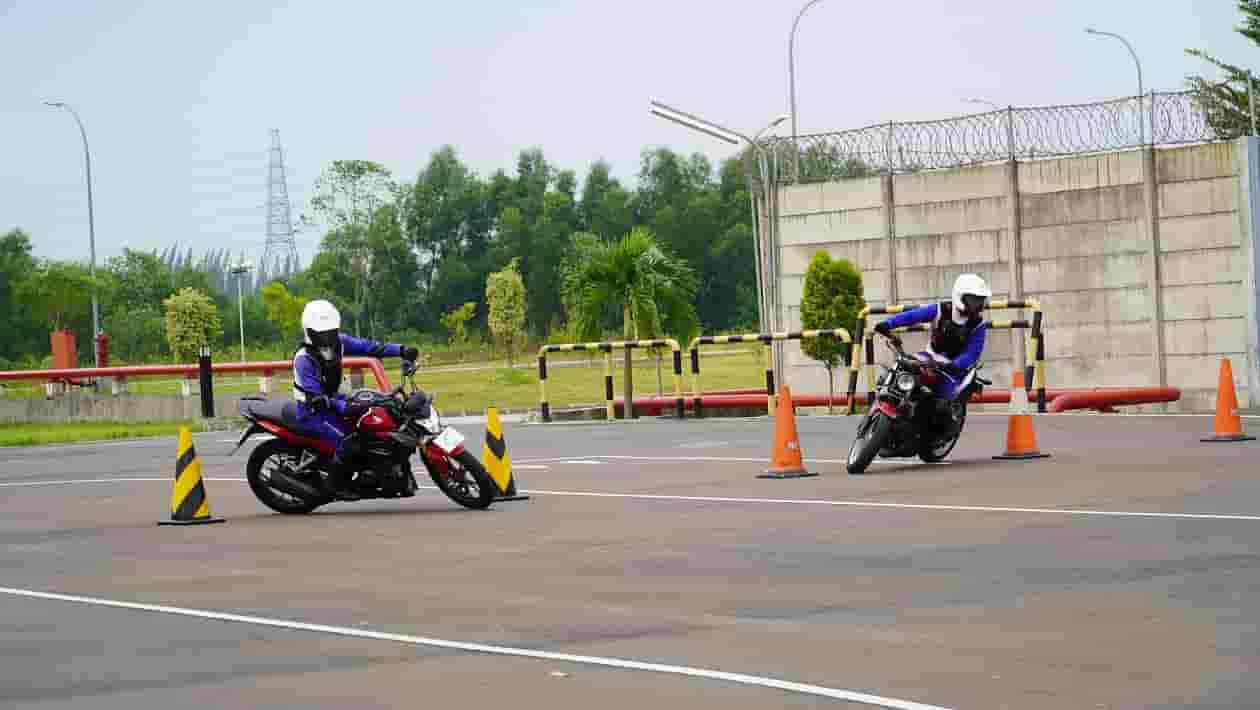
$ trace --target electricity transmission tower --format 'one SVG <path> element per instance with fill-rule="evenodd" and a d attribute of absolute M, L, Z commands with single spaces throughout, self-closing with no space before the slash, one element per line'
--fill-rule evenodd
<path fill-rule="evenodd" d="M 283 155 L 278 129 L 272 129 L 269 163 L 266 238 L 262 266 L 269 273 L 286 275 L 299 267 L 299 259 L 295 242 Z"/>

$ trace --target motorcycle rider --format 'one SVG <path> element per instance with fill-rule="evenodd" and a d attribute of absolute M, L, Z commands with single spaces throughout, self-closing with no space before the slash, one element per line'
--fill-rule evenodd
<path fill-rule="evenodd" d="M 351 336 L 340 332 L 341 319 L 338 310 L 328 300 L 313 300 L 305 306 L 301 319 L 303 342 L 293 357 L 294 397 L 298 404 L 298 422 L 306 435 L 336 444 L 331 473 L 331 490 L 326 491 L 339 500 L 358 500 L 359 496 L 349 489 L 350 459 L 354 453 L 349 434 L 353 431 L 353 421 L 363 414 L 363 409 L 348 400 L 339 390 L 342 378 L 342 356 L 399 357 L 414 364 L 420 354 L 417 348 L 395 344 L 384 344 Z"/>
<path fill-rule="evenodd" d="M 982 313 L 992 295 L 991 289 L 978 274 L 962 274 L 954 282 L 951 301 L 925 306 L 893 315 L 875 326 L 874 330 L 900 346 L 900 339 L 890 332 L 897 328 L 931 322 L 929 349 L 919 356 L 941 364 L 942 379 L 935 387 L 937 422 L 943 426 L 942 435 L 952 436 L 959 423 L 953 404 L 961 379 L 979 360 L 983 353 L 989 324 L 983 320 Z"/>

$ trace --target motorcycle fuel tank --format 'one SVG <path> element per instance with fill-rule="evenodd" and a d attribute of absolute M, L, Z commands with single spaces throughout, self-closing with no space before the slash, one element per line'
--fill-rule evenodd
<path fill-rule="evenodd" d="M 396 430 L 396 423 L 387 411 L 381 407 L 373 407 L 367 411 L 359 421 L 357 427 L 361 431 L 379 433 L 387 433 Z"/>

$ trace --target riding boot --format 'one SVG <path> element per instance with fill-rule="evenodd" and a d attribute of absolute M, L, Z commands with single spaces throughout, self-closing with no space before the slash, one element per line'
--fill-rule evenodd
<path fill-rule="evenodd" d="M 335 455 L 330 468 L 329 483 L 333 497 L 341 501 L 357 501 L 362 498 L 350 486 L 350 477 L 353 472 L 350 465 L 343 461 L 340 456 Z"/>

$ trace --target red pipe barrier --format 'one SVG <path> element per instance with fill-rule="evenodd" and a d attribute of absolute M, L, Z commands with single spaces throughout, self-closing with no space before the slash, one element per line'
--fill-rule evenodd
<path fill-rule="evenodd" d="M 1180 389 L 1168 387 L 1145 387 L 1141 388 L 1099 388 L 1084 390 L 1047 390 L 1048 411 L 1054 413 L 1083 409 L 1097 409 L 1103 412 L 1115 406 L 1169 402 L 1180 400 Z M 748 393 L 716 393 L 702 395 L 702 406 L 706 408 L 766 408 L 764 389 Z M 674 408 L 675 402 L 671 397 L 654 397 L 634 398 L 634 407 L 652 416 Z M 981 404 L 1009 404 L 1011 393 L 1006 389 L 986 389 L 979 398 L 970 400 Z M 828 406 L 828 395 L 800 394 L 793 393 L 793 405 L 813 407 Z M 830 399 L 833 406 L 848 406 L 848 394 L 838 394 Z M 857 403 L 866 404 L 866 396 L 857 395 Z M 615 400 L 614 407 L 620 410 L 623 405 L 623 400 Z M 693 407 L 693 400 L 689 397 L 684 403 L 687 408 Z"/>
<path fill-rule="evenodd" d="M 197 363 L 187 364 L 122 366 L 114 367 L 8 371 L 0 371 L 0 380 L 30 380 L 57 381 L 97 377 L 132 377 L 181 375 L 190 379 L 196 379 L 199 367 Z M 214 363 L 211 369 L 215 373 L 255 372 L 264 374 L 292 369 L 291 361 L 265 361 L 261 362 L 232 362 Z M 350 370 L 369 369 L 377 382 L 378 390 L 391 391 L 392 386 L 380 360 L 368 357 L 348 357 L 343 360 L 343 367 Z"/>
<path fill-rule="evenodd" d="M 1179 388 L 1167 387 L 1144 387 L 1142 388 L 1110 388 L 1069 391 L 1054 399 L 1048 407 L 1049 413 L 1059 413 L 1071 410 L 1095 409 L 1101 411 L 1111 411 L 1114 406 L 1174 402 L 1180 400 L 1181 394 Z"/>

